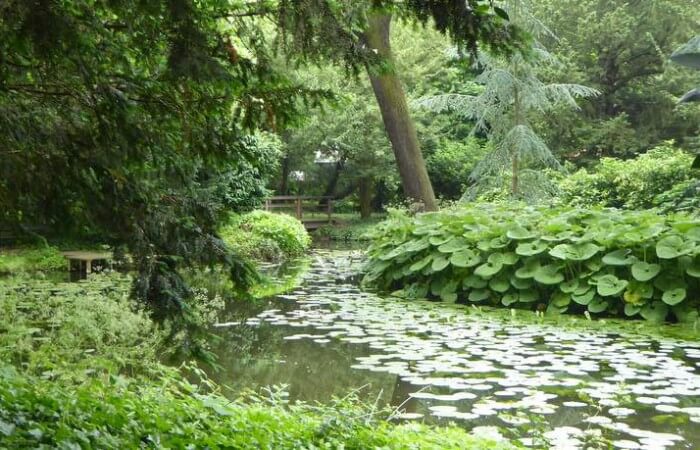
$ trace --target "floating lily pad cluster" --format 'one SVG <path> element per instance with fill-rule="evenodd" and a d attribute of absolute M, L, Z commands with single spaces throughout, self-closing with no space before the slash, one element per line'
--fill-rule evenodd
<path fill-rule="evenodd" d="M 515 205 L 478 204 L 474 206 L 421 215 L 414 219 L 396 215 L 376 229 L 369 252 L 364 283 L 386 290 L 397 290 L 405 298 L 439 298 L 445 301 L 496 304 L 510 307 L 546 309 L 550 313 L 576 312 L 602 313 L 630 316 L 640 316 L 652 321 L 662 321 L 673 316 L 682 321 L 697 320 L 700 288 L 700 220 L 683 215 L 661 216 L 653 212 L 606 209 L 553 208 L 549 209 Z"/>

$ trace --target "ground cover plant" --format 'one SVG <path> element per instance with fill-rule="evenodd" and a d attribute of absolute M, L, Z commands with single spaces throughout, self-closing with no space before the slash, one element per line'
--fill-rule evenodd
<path fill-rule="evenodd" d="M 56 247 L 41 245 L 43 246 L 28 248 L 17 248 L 5 250 L 0 250 L 0 274 L 18 273 L 22 272 L 63 270 L 67 269 L 68 263 L 67 261 Z"/>
<path fill-rule="evenodd" d="M 398 213 L 376 229 L 369 251 L 364 283 L 387 290 L 400 289 L 400 295 L 419 298 L 430 297 L 452 302 L 464 302 L 543 310 L 554 313 L 572 312 L 640 317 L 653 321 L 671 320 L 696 321 L 700 288 L 700 221 L 685 215 L 659 215 L 653 212 L 608 209 L 548 208 L 520 205 L 478 204 L 410 218 Z"/>
<path fill-rule="evenodd" d="M 263 211 L 255 211 L 242 215 L 233 215 L 228 224 L 222 228 L 220 232 L 224 242 L 240 254 L 255 259 L 270 261 L 279 261 L 300 256 L 308 249 L 311 242 L 311 238 L 300 221 L 291 216 L 283 214 L 275 214 Z"/>

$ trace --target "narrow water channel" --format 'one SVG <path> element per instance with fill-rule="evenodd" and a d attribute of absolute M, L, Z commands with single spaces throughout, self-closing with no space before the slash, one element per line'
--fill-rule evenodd
<path fill-rule="evenodd" d="M 325 402 L 354 390 L 361 399 L 400 408 L 399 419 L 443 423 L 453 422 L 465 427 L 495 426 L 527 445 L 541 447 L 542 434 L 552 449 L 592 448 L 590 442 L 610 441 L 615 449 L 700 449 L 700 343 L 652 339 L 640 336 L 624 336 L 587 331 L 571 331 L 469 314 L 468 308 L 456 308 L 429 302 L 410 302 L 360 291 L 353 278 L 361 256 L 360 252 L 317 250 L 300 288 L 257 305 L 236 309 L 215 329 L 222 338 L 215 349 L 223 368 L 210 376 L 235 390 L 256 389 L 272 385 L 285 385 L 292 401 Z"/>

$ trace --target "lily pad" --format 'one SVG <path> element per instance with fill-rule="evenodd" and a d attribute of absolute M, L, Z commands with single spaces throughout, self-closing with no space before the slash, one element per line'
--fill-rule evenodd
<path fill-rule="evenodd" d="M 641 306 L 629 303 L 625 305 L 624 310 L 625 315 L 629 317 L 639 314 L 642 308 Z"/>
<path fill-rule="evenodd" d="M 519 297 L 517 293 L 507 293 L 502 297 L 501 302 L 504 306 L 510 306 L 518 302 Z"/>
<path fill-rule="evenodd" d="M 432 270 L 436 272 L 442 271 L 444 269 L 448 266 L 450 262 L 449 261 L 446 257 L 441 255 L 436 255 L 432 261 Z"/>
<path fill-rule="evenodd" d="M 470 292 L 468 297 L 469 301 L 475 302 L 479 302 L 485 300 L 490 297 L 489 296 L 489 291 L 486 289 L 475 289 Z"/>
<path fill-rule="evenodd" d="M 574 293 L 571 297 L 575 302 L 584 306 L 589 304 L 594 297 L 595 293 L 595 289 L 589 288 L 587 291 L 581 294 Z"/>
<path fill-rule="evenodd" d="M 594 313 L 599 313 L 603 312 L 607 310 L 609 306 L 609 302 L 604 299 L 599 297 L 595 297 L 587 306 L 589 312 Z"/>
<path fill-rule="evenodd" d="M 521 243 L 516 247 L 515 251 L 518 255 L 527 256 L 533 256 L 542 253 L 547 250 L 548 246 L 546 243 L 539 241 L 535 241 L 533 242 L 525 242 Z"/>

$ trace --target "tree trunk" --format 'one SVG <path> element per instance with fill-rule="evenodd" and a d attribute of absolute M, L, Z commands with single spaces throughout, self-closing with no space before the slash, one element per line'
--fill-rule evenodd
<path fill-rule="evenodd" d="M 277 191 L 281 195 L 288 195 L 288 180 L 290 172 L 290 164 L 289 157 L 285 156 L 282 160 L 281 165 L 281 173 L 280 180 Z"/>
<path fill-rule="evenodd" d="M 397 163 L 404 192 L 407 197 L 423 204 L 425 210 L 434 211 L 438 209 L 434 193 L 421 151 L 414 123 L 410 117 L 405 93 L 395 70 L 390 44 L 390 31 L 391 15 L 380 11 L 372 11 L 368 19 L 368 27 L 364 34 L 364 40 L 369 47 L 376 50 L 381 59 L 381 64 L 367 65 L 368 73 L 382 116 L 386 131 L 391 142 Z"/>
<path fill-rule="evenodd" d="M 362 177 L 359 181 L 359 203 L 361 218 L 366 219 L 371 216 L 372 208 L 371 202 L 372 200 L 372 179 L 369 177 Z"/>

